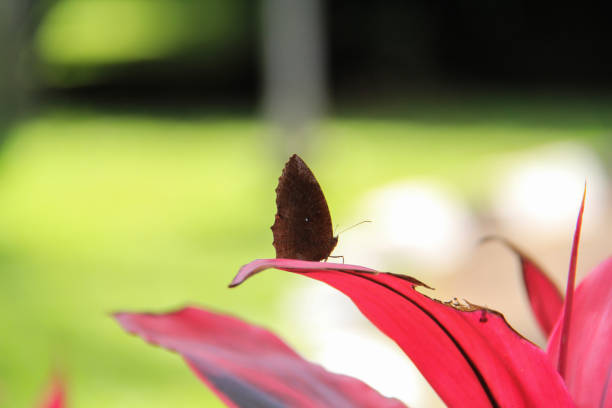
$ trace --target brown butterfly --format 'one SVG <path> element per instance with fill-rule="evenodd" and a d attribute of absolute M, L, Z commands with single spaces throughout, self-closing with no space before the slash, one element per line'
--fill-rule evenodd
<path fill-rule="evenodd" d="M 280 177 L 276 191 L 277 195 L 276 199 L 277 211 L 272 229 L 274 239 L 273 244 L 276 251 L 276 258 L 285 258 L 314 261 L 327 260 L 337 243 L 338 237 L 333 235 L 331 218 L 327 203 L 320 186 L 312 172 L 300 157 L 294 153 L 286 164 Z"/>

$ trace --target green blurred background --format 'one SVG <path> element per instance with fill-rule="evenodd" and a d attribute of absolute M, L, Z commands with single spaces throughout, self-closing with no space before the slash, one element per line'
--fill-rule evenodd
<path fill-rule="evenodd" d="M 275 212 L 274 188 L 289 151 L 304 156 L 322 184 L 336 224 L 353 224 L 356 201 L 370 190 L 390 182 L 426 176 L 451 186 L 477 216 L 486 217 L 498 157 L 550 143 L 574 139 L 591 149 L 609 169 L 612 122 L 611 59 L 593 51 L 608 40 L 606 25 L 596 25 L 603 12 L 566 10 L 535 23 L 547 10 L 529 10 L 508 4 L 473 3 L 468 10 L 446 2 L 415 2 L 413 6 L 381 5 L 344 1 L 327 4 L 294 1 L 82 0 L 33 1 L 5 0 L 1 10 L 0 132 L 3 141 L 0 164 L 0 407 L 32 407 L 55 369 L 66 377 L 70 407 L 111 407 L 217 406 L 218 402 L 177 357 L 123 333 L 108 314 L 118 310 L 165 311 L 192 302 L 266 325 L 307 350 L 307 342 L 280 316 L 281 295 L 295 285 L 296 278 L 271 271 L 232 291 L 225 287 L 241 265 L 255 258 L 274 257 L 270 227 Z M 293 25 L 312 31 L 277 42 Z M 406 266 L 404 271 L 429 282 L 429 278 Z M 563 31 L 563 21 L 575 22 L 573 30 Z"/>

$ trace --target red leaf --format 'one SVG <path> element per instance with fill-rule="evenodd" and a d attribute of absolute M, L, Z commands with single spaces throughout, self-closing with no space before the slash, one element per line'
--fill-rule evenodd
<path fill-rule="evenodd" d="M 612 258 L 608 258 L 591 272 L 576 288 L 572 311 L 572 322 L 569 330 L 565 380 L 568 389 L 577 405 L 581 407 L 612 407 Z M 554 361 L 559 352 L 561 335 L 562 319 L 560 319 L 549 341 L 548 353 Z"/>
<path fill-rule="evenodd" d="M 141 337 L 147 341 L 179 353 L 203 382 L 207 384 L 228 406 L 235 407 L 394 407 L 405 407 L 400 401 L 384 397 L 362 382 L 347 376 L 330 373 L 319 366 L 306 361 L 271 332 L 229 316 L 218 314 L 192 307 L 166 314 L 118 313 L 114 316 L 124 329 Z"/>
<path fill-rule="evenodd" d="M 255 260 L 242 268 L 230 286 L 236 286 L 253 274 L 267 268 L 275 268 L 301 274 L 325 282 L 350 297 L 364 315 L 384 333 L 395 341 L 412 360 L 443 400 L 450 406 L 465 406 L 468 401 L 470 407 L 506 406 L 511 407 L 554 406 L 561 407 L 573 405 L 561 378 L 547 360 L 546 356 L 539 348 L 522 337 L 510 328 L 502 316 L 496 312 L 470 305 L 459 308 L 434 300 L 416 291 L 415 287 L 423 284 L 410 277 L 385 273 L 377 273 L 357 266 L 279 259 Z"/>
<path fill-rule="evenodd" d="M 515 253 L 519 258 L 521 265 L 523 281 L 528 296 L 532 311 L 546 337 L 549 337 L 561 313 L 563 305 L 563 296 L 557 287 L 537 264 L 514 245 L 505 239 L 497 237 L 489 237 L 484 240 L 494 239 L 503 243 Z"/>
<path fill-rule="evenodd" d="M 586 194 L 586 183 L 577 221 L 572 246 L 568 278 L 566 289 L 565 299 L 562 316 L 561 315 L 560 342 L 559 351 L 556 355 L 557 368 L 562 377 L 566 379 L 566 370 L 568 354 L 568 344 L 571 328 L 573 309 L 573 303 L 578 251 Z"/>

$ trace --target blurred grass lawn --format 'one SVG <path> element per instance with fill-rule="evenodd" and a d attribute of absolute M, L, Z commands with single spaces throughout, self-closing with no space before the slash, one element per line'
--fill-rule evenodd
<path fill-rule="evenodd" d="M 274 188 L 285 160 L 278 160 L 267 144 L 264 125 L 249 117 L 217 117 L 181 120 L 138 115 L 64 112 L 36 117 L 16 127 L 2 154 L 0 165 L 0 325 L 0 406 L 30 407 L 47 380 L 51 366 L 60 367 L 68 377 L 70 406 L 92 408 L 114 406 L 143 407 L 194 406 L 216 406 L 217 401 L 174 354 L 152 347 L 122 332 L 108 314 L 119 309 L 162 311 L 192 302 L 235 314 L 281 331 L 275 300 L 281 290 L 297 278 L 271 271 L 235 290 L 225 288 L 239 266 L 252 259 L 274 256 L 270 229 L 275 211 Z M 606 150 L 611 121 L 581 120 L 558 123 L 537 120 L 539 111 L 526 108 L 530 122 L 508 122 L 493 114 L 477 121 L 456 121 L 451 118 L 420 120 L 335 118 L 326 122 L 316 145 L 317 154 L 304 155 L 324 188 L 335 223 L 346 225 L 356 220 L 346 218 L 361 193 L 389 181 L 422 176 L 443 180 L 476 204 L 486 192 L 493 156 L 555 140 L 580 138 L 601 152 Z"/>

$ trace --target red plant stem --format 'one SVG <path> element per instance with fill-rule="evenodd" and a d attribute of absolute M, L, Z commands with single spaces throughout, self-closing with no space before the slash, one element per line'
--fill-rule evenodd
<path fill-rule="evenodd" d="M 561 376 L 565 378 L 566 365 L 567 359 L 567 352 L 569 340 L 570 323 L 571 319 L 575 280 L 578 250 L 586 195 L 586 182 L 585 185 L 582 201 L 578 216 L 573 242 L 572 247 L 566 293 L 563 322 L 558 363 L 557 369 Z"/>

